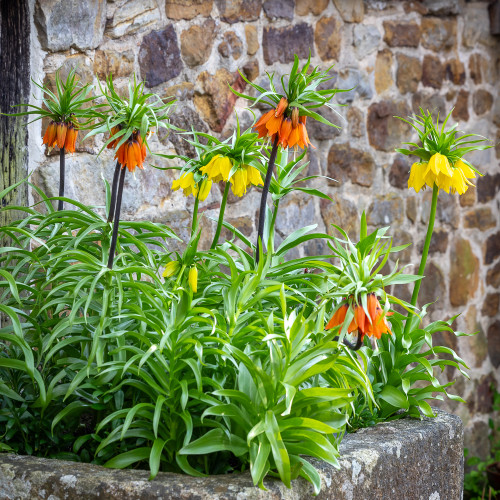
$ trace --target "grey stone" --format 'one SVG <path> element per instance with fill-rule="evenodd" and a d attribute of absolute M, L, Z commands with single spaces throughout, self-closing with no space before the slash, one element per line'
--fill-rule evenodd
<path fill-rule="evenodd" d="M 172 24 L 160 31 L 153 31 L 144 37 L 141 46 L 139 54 L 139 63 L 142 77 L 146 82 L 149 87 L 153 87 L 169 80 L 179 75 L 183 67 L 181 59 L 175 30 Z"/>
<path fill-rule="evenodd" d="M 440 16 L 444 16 L 457 15 L 462 12 L 462 2 L 459 0 L 424 0 L 423 5 L 428 9 L 428 13 Z"/>
<path fill-rule="evenodd" d="M 266 15 L 271 19 L 286 19 L 290 21 L 293 19 L 295 6 L 295 0 L 266 0 L 263 4 L 263 8 Z"/>
<path fill-rule="evenodd" d="M 349 67 L 344 70 L 340 71 L 338 79 L 336 83 L 337 88 L 342 89 L 353 89 L 346 92 L 344 92 L 337 94 L 336 99 L 339 103 L 344 104 L 353 102 L 356 96 L 357 96 L 363 99 L 372 99 L 374 91 L 366 73 L 362 72 L 358 68 Z"/>
<path fill-rule="evenodd" d="M 375 25 L 355 24 L 353 30 L 353 44 L 357 51 L 358 55 L 362 58 L 378 49 L 378 46 L 382 38 L 381 33 Z"/>
<path fill-rule="evenodd" d="M 117 38 L 134 33 L 141 29 L 146 27 L 152 24 L 160 18 L 160 13 L 156 0 L 130 0 L 119 8 L 117 8 L 109 25 L 108 32 L 112 38 Z"/>
<path fill-rule="evenodd" d="M 51 51 L 63 51 L 75 47 L 82 50 L 95 48 L 101 43 L 104 31 L 106 19 L 106 0 L 37 0 L 34 18 L 38 31 L 40 43 L 43 49 Z"/>
<path fill-rule="evenodd" d="M 463 426 L 459 417 L 436 410 L 436 418 L 411 419 L 407 418 L 379 424 L 346 436 L 340 446 L 340 470 L 320 461 L 309 459 L 322 476 L 322 487 L 317 499 L 324 500 L 331 498 L 338 500 L 386 500 L 390 491 L 391 498 L 458 499 L 462 497 L 463 481 Z M 114 470 L 95 465 L 8 454 L 0 454 L 0 497 L 21 500 L 77 498 L 81 500 L 124 500 L 168 498 L 190 500 L 212 498 L 227 500 L 243 498 L 304 500 L 313 498 L 312 486 L 301 478 L 294 481 L 292 489 L 287 489 L 279 480 L 270 478 L 265 481 L 266 492 L 254 487 L 248 472 L 200 478 L 177 474 L 160 472 L 154 481 L 148 481 L 149 472 L 141 470 Z"/>
<path fill-rule="evenodd" d="M 287 26 L 280 28 L 268 27 L 264 27 L 262 44 L 265 62 L 270 65 L 276 62 L 288 63 L 293 62 L 295 53 L 301 59 L 307 58 L 310 52 L 314 56 L 314 43 L 312 27 L 306 23 L 301 23 L 293 26 Z"/>

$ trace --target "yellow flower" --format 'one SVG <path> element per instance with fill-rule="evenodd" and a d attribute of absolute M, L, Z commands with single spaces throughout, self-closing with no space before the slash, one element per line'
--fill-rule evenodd
<path fill-rule="evenodd" d="M 440 153 L 435 153 L 429 160 L 427 169 L 425 175 L 430 171 L 432 171 L 436 177 L 441 173 L 451 178 L 453 175 L 448 158 Z"/>
<path fill-rule="evenodd" d="M 212 181 L 208 179 L 206 179 L 201 182 L 198 199 L 203 202 L 207 197 L 210 192 L 212 185 Z"/>
<path fill-rule="evenodd" d="M 239 197 L 243 196 L 246 192 L 247 184 L 247 169 L 242 168 L 237 170 L 231 178 L 230 181 L 232 185 L 231 187 L 233 194 Z"/>
<path fill-rule="evenodd" d="M 194 294 L 195 293 L 197 292 L 198 272 L 196 266 L 194 266 L 190 268 L 188 278 L 189 285 Z"/>
<path fill-rule="evenodd" d="M 239 197 L 243 196 L 246 192 L 247 188 L 251 185 L 264 185 L 259 170 L 252 166 L 248 165 L 242 165 L 235 173 L 231 178 L 230 181 L 232 185 L 231 188 L 234 194 Z"/>
<path fill-rule="evenodd" d="M 456 164 L 454 166 L 462 171 L 462 172 L 467 179 L 476 178 L 476 176 L 474 170 L 467 164 L 461 159 L 454 163 Z"/>
<path fill-rule="evenodd" d="M 208 176 L 208 178 L 214 182 L 227 181 L 229 177 L 230 169 L 231 171 L 232 165 L 231 160 L 227 157 L 219 155 L 215 155 L 206 166 L 201 167 L 200 171 Z"/>
<path fill-rule="evenodd" d="M 165 269 L 162 275 L 164 277 L 169 278 L 176 274 L 180 266 L 180 263 L 176 260 L 171 260 L 165 267 Z"/>
<path fill-rule="evenodd" d="M 417 162 L 412 165 L 408 182 L 408 186 L 409 190 L 412 186 L 417 193 L 425 186 L 426 182 L 425 172 L 427 171 L 428 164 L 424 162 Z"/>
<path fill-rule="evenodd" d="M 172 186 L 172 190 L 175 191 L 181 188 L 183 188 L 184 196 L 188 197 L 191 193 L 195 198 L 198 193 L 198 185 L 194 181 L 194 174 L 191 172 L 183 174 L 179 179 L 173 181 Z"/>

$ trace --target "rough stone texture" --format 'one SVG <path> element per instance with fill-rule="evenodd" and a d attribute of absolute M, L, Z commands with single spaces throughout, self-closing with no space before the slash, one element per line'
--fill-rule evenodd
<path fill-rule="evenodd" d="M 487 174 L 477 179 L 477 194 L 478 202 L 483 203 L 489 202 L 495 198 L 497 194 L 500 190 L 500 173 L 498 173 L 493 175 Z"/>
<path fill-rule="evenodd" d="M 452 113 L 452 117 L 456 120 L 468 121 L 469 117 L 469 111 L 468 104 L 469 92 L 465 90 L 461 89 L 458 94 L 454 109 Z"/>
<path fill-rule="evenodd" d="M 418 47 L 420 40 L 421 34 L 419 25 L 417 23 L 413 22 L 406 23 L 397 21 L 384 21 L 383 24 L 385 32 L 384 41 L 391 47 Z"/>
<path fill-rule="evenodd" d="M 223 37 L 223 41 L 218 45 L 218 50 L 221 55 L 226 58 L 232 57 L 235 61 L 241 57 L 243 50 L 243 44 L 240 38 L 233 31 L 229 31 L 224 33 Z"/>
<path fill-rule="evenodd" d="M 394 119 L 394 116 L 406 117 L 409 113 L 408 107 L 404 101 L 391 101 L 385 100 L 378 103 L 375 103 L 370 106 L 368 112 L 368 135 L 370 144 L 377 150 L 390 151 L 399 146 L 404 139 L 408 134 L 410 126 L 401 120 Z"/>
<path fill-rule="evenodd" d="M 173 25 L 170 25 L 162 31 L 153 31 L 144 37 L 139 54 L 139 62 L 142 76 L 150 88 L 165 82 L 179 75 L 182 69 L 182 65 L 179 48 L 177 42 L 177 36 Z"/>
<path fill-rule="evenodd" d="M 424 417 L 422 421 L 414 419 L 403 419 L 377 425 L 346 436 L 340 446 L 340 470 L 322 462 L 310 459 L 322 476 L 322 488 L 316 499 L 323 500 L 330 498 L 341 500 L 386 500 L 388 490 L 397 498 L 461 499 L 463 484 L 463 426 L 459 417 L 437 410 L 437 416 L 432 419 Z M 0 497 L 21 500 L 51 499 L 76 498 L 84 500 L 127 500 L 161 498 L 192 500 L 203 498 L 226 500 L 241 498 L 303 500 L 312 498 L 313 488 L 303 479 L 295 480 L 290 491 L 278 480 L 270 478 L 265 482 L 268 492 L 253 486 L 249 473 L 201 478 L 161 472 L 154 481 L 148 481 L 149 472 L 138 470 L 112 470 L 94 465 L 2 454 L 0 458 Z"/>
<path fill-rule="evenodd" d="M 477 228 L 483 231 L 487 231 L 486 230 L 496 226 L 497 221 L 492 212 L 491 207 L 481 207 L 474 210 L 467 212 L 464 216 L 464 228 Z"/>
<path fill-rule="evenodd" d="M 259 42 L 258 32 L 256 26 L 248 24 L 245 25 L 245 34 L 247 45 L 247 55 L 254 55 L 258 50 L 260 45 Z"/>
<path fill-rule="evenodd" d="M 328 154 L 328 176 L 334 179 L 340 183 L 344 183 L 349 179 L 355 184 L 368 187 L 372 185 L 374 169 L 374 162 L 370 154 L 361 150 L 351 147 L 349 143 L 333 145 Z M 328 181 L 334 186 L 339 184 Z"/>
<path fill-rule="evenodd" d="M 423 61 L 422 72 L 422 82 L 424 86 L 428 86 L 437 89 L 441 88 L 444 75 L 444 68 L 439 57 L 428 54 L 424 57 Z"/>
<path fill-rule="evenodd" d="M 418 91 L 412 95 L 412 109 L 414 113 L 420 113 L 420 106 L 424 111 L 428 110 L 434 113 L 440 112 L 440 116 L 446 115 L 446 105 L 443 97 L 433 92 L 433 91 L 426 90 L 424 91 Z"/>
<path fill-rule="evenodd" d="M 238 22 L 242 22 L 253 21 L 259 18 L 262 6 L 261 0 L 214 0 L 217 6 L 220 14 L 221 20 L 231 24 Z"/>
<path fill-rule="evenodd" d="M 429 248 L 429 254 L 438 253 L 445 253 L 448 247 L 448 231 L 441 229 L 435 229 Z M 418 250 L 419 254 L 423 253 L 424 239 L 418 244 Z"/>
<path fill-rule="evenodd" d="M 408 185 L 408 179 L 411 166 L 410 161 L 408 157 L 404 155 L 398 154 L 395 158 L 393 163 L 389 172 L 389 181 L 392 186 L 401 189 L 407 189 Z"/>
<path fill-rule="evenodd" d="M 314 36 L 318 53 L 322 60 L 339 59 L 342 38 L 341 31 L 341 26 L 339 20 L 334 17 L 322 17 L 316 24 Z"/>
<path fill-rule="evenodd" d="M 473 106 L 474 110 L 477 115 L 481 115 L 487 112 L 491 109 L 493 102 L 493 97 L 491 93 L 484 89 L 478 89 L 473 95 Z"/>
<path fill-rule="evenodd" d="M 478 287 L 479 275 L 479 261 L 472 251 L 469 241 L 460 238 L 455 241 L 455 243 L 451 250 L 450 259 L 450 301 L 453 306 L 461 306 L 467 304 L 468 300 L 473 296 Z"/>
<path fill-rule="evenodd" d="M 353 44 L 360 58 L 364 57 L 377 49 L 382 37 L 378 28 L 374 25 L 360 24 L 355 24 L 353 30 Z"/>
<path fill-rule="evenodd" d="M 167 17 L 174 20 L 186 19 L 189 20 L 199 15 L 207 17 L 212 10 L 213 0 L 166 0 L 165 9 Z"/>
<path fill-rule="evenodd" d="M 371 203 L 367 213 L 367 224 L 381 227 L 391 225 L 396 222 L 401 221 L 403 216 L 403 199 L 391 193 L 387 195 L 377 195 L 372 203 Z"/>
<path fill-rule="evenodd" d="M 343 0 L 333 0 L 334 5 L 340 13 L 344 21 L 352 23 L 360 23 L 363 21 L 364 13 L 364 5 L 363 0 L 351 0 L 347 1 Z"/>
<path fill-rule="evenodd" d="M 488 351 L 490 359 L 494 367 L 497 368 L 500 366 L 500 321 L 496 320 L 488 329 Z"/>
<path fill-rule="evenodd" d="M 496 233 L 489 236 L 486 242 L 485 249 L 485 264 L 491 264 L 492 262 L 500 257 L 500 231 Z"/>
<path fill-rule="evenodd" d="M 343 198 L 335 194 L 333 198 L 333 203 L 327 200 L 322 199 L 320 203 L 322 216 L 328 234 L 339 236 L 337 230 L 332 227 L 332 223 L 338 225 L 346 231 L 350 238 L 355 241 L 359 239 L 359 214 L 355 203 L 346 198 Z"/>
<path fill-rule="evenodd" d="M 263 9 L 266 15 L 271 19 L 286 19 L 290 21 L 293 19 L 294 14 L 295 0 L 265 0 L 263 4 Z"/>
<path fill-rule="evenodd" d="M 465 72 L 465 68 L 462 62 L 458 59 L 452 59 L 446 63 L 445 70 L 446 78 L 451 81 L 456 85 L 463 85 L 465 82 L 466 76 Z"/>
<path fill-rule="evenodd" d="M 492 317 L 496 316 L 499 311 L 500 295 L 499 293 L 492 293 L 494 294 L 489 294 L 485 297 L 483 306 L 481 311 L 483 315 L 487 316 Z"/>
<path fill-rule="evenodd" d="M 300 16 L 305 16 L 311 13 L 316 16 L 322 13 L 326 8 L 330 0 L 296 0 L 296 14 Z"/>
<path fill-rule="evenodd" d="M 304 22 L 291 27 L 278 28 L 268 27 L 264 28 L 262 43 L 265 63 L 270 65 L 276 62 L 289 63 L 293 61 L 294 54 L 296 54 L 301 58 L 307 58 L 310 50 L 314 55 L 313 28 Z"/>
<path fill-rule="evenodd" d="M 422 282 L 418 302 L 420 306 L 437 301 L 436 307 L 441 307 L 446 299 L 446 286 L 442 270 L 433 262 L 429 262 L 426 267 L 425 274 L 425 278 Z"/>
<path fill-rule="evenodd" d="M 182 58 L 189 67 L 194 67 L 205 63 L 208 59 L 210 55 L 215 37 L 217 33 L 215 30 L 215 23 L 212 19 L 208 19 L 202 25 L 194 25 L 182 32 L 180 37 Z"/>
<path fill-rule="evenodd" d="M 397 58 L 397 69 L 396 80 L 398 88 L 401 94 L 404 94 L 408 92 L 416 92 L 418 85 L 422 78 L 422 65 L 419 59 L 417 58 L 398 53 Z"/>
<path fill-rule="evenodd" d="M 128 77 L 134 72 L 134 53 L 130 50 L 126 50 L 122 52 L 103 50 L 97 50 L 94 57 L 94 65 L 93 69 L 100 79 L 104 80 L 112 72 L 113 78 Z"/>
<path fill-rule="evenodd" d="M 116 38 L 134 33 L 153 24 L 159 18 L 160 14 L 156 0 L 130 0 L 115 11 L 114 15 L 108 27 L 108 32 L 111 37 Z"/>
<path fill-rule="evenodd" d="M 389 49 L 385 49 L 382 51 L 378 52 L 375 65 L 375 89 L 378 94 L 382 94 L 383 93 L 392 87 L 393 83 L 392 70 L 393 58 L 392 53 Z"/>
<path fill-rule="evenodd" d="M 428 17 L 424 17 L 421 24 L 422 36 L 422 45 L 426 48 L 438 52 L 451 49 L 456 45 L 457 23 L 456 19 L 447 19 Z"/>
<path fill-rule="evenodd" d="M 196 94 L 194 98 L 195 105 L 205 120 L 214 131 L 221 132 L 228 118 L 232 113 L 234 105 L 236 101 L 236 95 L 232 93 L 228 86 L 229 83 L 235 90 L 242 92 L 246 84 L 238 73 L 231 73 L 225 69 L 219 69 L 214 76 L 205 71 L 200 74 L 198 78 L 197 84 L 203 89 L 203 93 Z"/>
<path fill-rule="evenodd" d="M 101 43 L 106 20 L 106 0 L 89 0 L 84 2 L 77 0 L 53 0 L 49 1 L 37 0 L 35 8 L 35 23 L 38 29 L 39 39 L 43 49 L 54 51 L 68 50 L 73 46 L 82 50 L 95 48 Z"/>

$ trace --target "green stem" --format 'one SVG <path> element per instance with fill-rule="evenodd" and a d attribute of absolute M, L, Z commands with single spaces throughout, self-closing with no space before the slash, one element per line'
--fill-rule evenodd
<path fill-rule="evenodd" d="M 60 150 L 60 176 L 59 193 L 59 197 L 64 197 L 65 189 L 65 149 L 63 146 Z M 58 211 L 59 211 L 63 210 L 63 206 L 64 204 L 63 200 L 59 200 L 58 203 Z"/>
<path fill-rule="evenodd" d="M 230 183 L 231 182 L 227 181 L 225 187 L 221 203 L 220 212 L 216 230 L 210 249 L 214 249 L 218 242 L 220 235 L 223 223 L 224 214 L 230 187 Z"/>
<path fill-rule="evenodd" d="M 432 237 L 435 219 L 439 189 L 435 183 L 433 187 L 433 192 L 430 212 L 427 233 L 422 253 L 421 260 L 417 276 L 423 277 L 430 245 Z M 411 299 L 411 304 L 414 308 L 416 306 L 419 292 L 422 280 L 416 281 L 414 287 Z M 404 334 L 407 335 L 411 327 L 413 315 L 410 313 L 406 320 Z"/>
<path fill-rule="evenodd" d="M 198 217 L 199 193 L 195 199 L 195 201 L 193 211 L 193 215 L 191 231 L 191 236 L 194 234 L 197 223 Z"/>
<path fill-rule="evenodd" d="M 270 228 L 271 234 L 274 234 L 274 230 L 277 214 L 279 206 L 279 200 L 278 198 L 274 204 L 274 209 L 271 222 Z M 273 242 L 274 244 L 274 240 L 273 238 Z"/>

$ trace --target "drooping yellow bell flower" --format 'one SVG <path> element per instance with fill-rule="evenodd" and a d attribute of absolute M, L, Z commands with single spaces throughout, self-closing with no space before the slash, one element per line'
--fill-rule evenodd
<path fill-rule="evenodd" d="M 180 263 L 176 260 L 171 260 L 165 267 L 165 269 L 162 275 L 164 277 L 169 278 L 175 275 L 179 269 L 180 265 Z"/>
<path fill-rule="evenodd" d="M 217 155 L 212 158 L 208 164 L 200 168 L 200 172 L 208 176 L 208 178 L 214 182 L 227 181 L 229 177 L 230 171 L 232 167 L 231 161 L 228 157 Z"/>
<path fill-rule="evenodd" d="M 210 192 L 212 185 L 212 181 L 208 179 L 206 179 L 201 182 L 199 191 L 198 198 L 200 201 L 204 201 L 207 197 Z"/>
<path fill-rule="evenodd" d="M 409 190 L 412 186 L 417 193 L 425 186 L 426 182 L 425 172 L 427 171 L 428 164 L 425 162 L 416 162 L 411 166 L 410 176 L 408 180 L 408 186 Z"/>
<path fill-rule="evenodd" d="M 196 266 L 194 266 L 190 268 L 188 278 L 189 285 L 194 294 L 195 293 L 197 292 L 198 275 L 198 271 Z"/>
<path fill-rule="evenodd" d="M 449 161 L 447 157 L 439 153 L 435 153 L 430 159 L 428 163 L 427 169 L 425 175 L 427 175 L 428 171 L 432 171 L 437 177 L 441 173 L 449 177 L 452 177 L 453 173 L 451 169 Z"/>
<path fill-rule="evenodd" d="M 183 189 L 184 196 L 188 197 L 191 193 L 195 198 L 198 193 L 198 186 L 196 182 L 195 184 L 194 178 L 194 174 L 191 172 L 187 172 L 189 173 L 182 174 L 180 178 L 173 181 L 172 186 L 172 190 L 175 191 L 179 189 Z"/>

